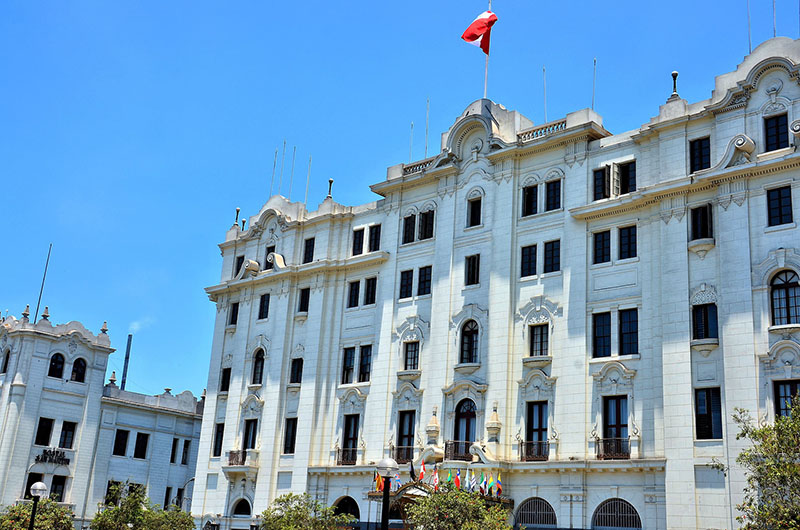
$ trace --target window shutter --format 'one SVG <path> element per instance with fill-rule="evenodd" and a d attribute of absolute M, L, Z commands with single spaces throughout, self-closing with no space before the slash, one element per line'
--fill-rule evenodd
<path fill-rule="evenodd" d="M 611 175 L 611 196 L 615 197 L 620 195 L 620 172 L 618 164 L 612 164 L 609 168 Z"/>

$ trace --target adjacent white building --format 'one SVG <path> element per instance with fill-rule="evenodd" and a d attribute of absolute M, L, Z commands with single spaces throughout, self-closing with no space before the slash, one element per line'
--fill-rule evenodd
<path fill-rule="evenodd" d="M 96 336 L 77 321 L 53 326 L 47 313 L 35 324 L 30 321 L 27 308 L 20 320 L 8 316 L 0 324 L 0 493 L 0 507 L 29 499 L 29 486 L 38 481 L 44 482 L 55 499 L 71 508 L 76 515 L 76 528 L 88 528 L 88 523 L 104 501 L 110 484 L 128 482 L 141 485 L 155 504 L 176 504 L 188 510 L 191 500 L 203 405 L 187 391 L 174 396 L 167 390 L 162 395 L 150 396 L 122 390 L 116 385 L 114 377 L 104 386 L 108 356 L 114 352 L 105 325 Z"/>
<path fill-rule="evenodd" d="M 778 37 L 760 45 L 734 71 L 716 77 L 711 99 L 690 104 L 674 92 L 651 120 L 634 131 L 611 135 L 598 114 L 586 108 L 539 127 L 520 114 L 484 98 L 469 105 L 442 137 L 440 154 L 419 162 L 389 167 L 385 180 L 370 187 L 381 199 L 354 208 L 336 203 L 329 195 L 314 212 L 278 196 L 271 197 L 245 230 L 234 224 L 220 245 L 223 257 L 221 281 L 207 290 L 217 312 L 192 511 L 203 528 L 247 529 L 275 497 L 288 492 L 304 492 L 370 520 L 377 518 L 367 499 L 377 460 L 390 455 L 402 463 L 401 481 L 408 481 L 408 461 L 430 473 L 436 463 L 444 477 L 449 469 L 502 477 L 504 495 L 514 501 L 514 522 L 530 527 L 599 528 L 732 528 L 744 483 L 734 458 L 742 446 L 730 417 L 735 406 L 749 409 L 761 422 L 771 422 L 800 384 L 800 207 L 800 42 Z M 734 468 L 726 477 L 708 466 L 714 457 Z"/>

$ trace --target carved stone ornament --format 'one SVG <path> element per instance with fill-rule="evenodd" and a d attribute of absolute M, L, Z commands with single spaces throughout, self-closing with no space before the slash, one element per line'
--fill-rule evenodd
<path fill-rule="evenodd" d="M 795 144 L 800 143 L 800 120 L 796 120 L 792 122 L 790 126 L 790 130 L 795 139 Z"/>
<path fill-rule="evenodd" d="M 397 407 L 412 408 L 416 409 L 420 406 L 423 393 L 423 390 L 416 388 L 411 382 L 403 382 L 396 391 L 392 392 L 396 406 Z"/>
<path fill-rule="evenodd" d="M 499 418 L 497 411 L 498 407 L 497 400 L 493 404 L 493 410 L 486 424 L 486 428 L 489 435 L 489 442 L 497 442 L 499 438 L 499 434 L 502 427 L 502 423 Z"/>
<path fill-rule="evenodd" d="M 783 379 L 789 379 L 800 375 L 800 344 L 791 339 L 781 339 L 772 345 L 766 353 L 758 356 L 762 364 L 763 363 L 767 374 Z"/>
<path fill-rule="evenodd" d="M 392 337 L 402 343 L 405 342 L 420 342 L 420 346 L 424 342 L 429 330 L 429 323 L 425 321 L 417 315 L 413 315 L 406 318 L 396 329 Z"/>
<path fill-rule="evenodd" d="M 732 139 L 730 144 L 733 148 L 733 153 L 726 167 L 732 167 L 752 162 L 751 157 L 755 150 L 755 142 L 745 134 L 739 134 Z"/>
<path fill-rule="evenodd" d="M 609 392 L 614 393 L 618 393 L 622 391 L 632 392 L 633 388 L 633 379 L 636 373 L 636 370 L 626 368 L 623 364 L 617 361 L 613 361 L 604 364 L 599 372 L 592 374 L 596 384 L 601 393 Z"/>
<path fill-rule="evenodd" d="M 249 355 L 253 354 L 259 349 L 263 349 L 266 357 L 270 356 L 269 355 L 271 343 L 270 339 L 263 334 L 259 334 L 258 336 L 252 337 L 248 343 L 247 347 L 247 351 Z"/>
<path fill-rule="evenodd" d="M 70 354 L 74 354 L 77 348 L 77 341 L 73 338 L 71 338 L 68 344 L 68 347 Z"/>
<path fill-rule="evenodd" d="M 232 361 L 233 357 L 232 354 L 228 353 L 229 354 L 224 355 L 222 359 L 222 367 L 224 368 L 228 368 L 232 366 Z"/>
<path fill-rule="evenodd" d="M 480 307 L 476 304 L 468 304 L 460 311 L 457 314 L 453 315 L 450 321 L 450 329 L 460 329 L 464 322 L 468 320 L 475 320 L 482 330 L 484 327 L 485 321 L 488 316 L 488 311 Z"/>
<path fill-rule="evenodd" d="M 690 297 L 690 305 L 714 304 L 717 303 L 717 295 L 714 286 L 702 282 L 701 285 L 693 290 Z"/>
<path fill-rule="evenodd" d="M 528 326 L 536 324 L 549 323 L 552 331 L 554 318 L 563 315 L 563 308 L 559 307 L 556 303 L 548 299 L 545 296 L 542 295 L 531 298 L 514 316 L 515 320 L 524 324 L 523 329 L 523 337 L 527 337 Z"/>
<path fill-rule="evenodd" d="M 251 394 L 247 396 L 242 404 L 242 413 L 244 417 L 259 417 L 263 408 L 264 401 L 258 398 L 255 395 Z"/>
<path fill-rule="evenodd" d="M 364 407 L 367 395 L 357 388 L 350 388 L 339 397 L 341 410 L 342 414 L 355 414 L 364 412 Z"/>
<path fill-rule="evenodd" d="M 753 268 L 752 275 L 752 282 L 754 287 L 760 287 L 767 288 L 772 275 L 779 270 L 785 268 L 790 268 L 796 271 L 800 272 L 800 252 L 793 248 L 779 248 L 769 252 L 767 258 Z"/>
<path fill-rule="evenodd" d="M 545 373 L 537 369 L 530 371 L 526 377 L 518 381 L 521 393 L 521 402 L 532 401 L 539 401 L 552 400 L 554 395 L 554 387 L 557 377 L 548 377 Z"/>
<path fill-rule="evenodd" d="M 290 358 L 294 359 L 303 357 L 305 352 L 305 349 L 303 345 L 298 343 L 292 351 L 290 357 Z"/>

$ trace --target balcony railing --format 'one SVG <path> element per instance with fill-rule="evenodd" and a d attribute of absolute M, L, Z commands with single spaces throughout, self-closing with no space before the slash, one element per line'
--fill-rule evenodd
<path fill-rule="evenodd" d="M 524 462 L 539 461 L 547 461 L 549 458 L 549 441 L 530 441 L 520 443 L 520 460 Z"/>
<path fill-rule="evenodd" d="M 357 461 L 357 448 L 339 448 L 337 454 L 337 465 L 356 465 Z"/>
<path fill-rule="evenodd" d="M 450 460 L 470 462 L 473 460 L 473 456 L 470 452 L 470 448 L 474 442 L 471 441 L 445 441 L 445 460 Z"/>
<path fill-rule="evenodd" d="M 607 438 L 605 439 L 598 439 L 596 443 L 596 450 L 597 458 L 602 460 L 623 459 L 630 459 L 630 440 L 627 438 Z"/>
<path fill-rule="evenodd" d="M 241 466 L 245 465 L 247 458 L 247 450 L 240 450 L 238 451 L 230 451 L 228 454 L 228 466 Z"/>
<path fill-rule="evenodd" d="M 397 446 L 394 449 L 393 459 L 399 464 L 406 464 L 413 460 L 414 456 L 414 446 Z"/>

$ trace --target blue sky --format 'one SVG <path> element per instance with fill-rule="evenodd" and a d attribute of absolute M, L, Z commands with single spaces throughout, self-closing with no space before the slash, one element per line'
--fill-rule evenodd
<path fill-rule="evenodd" d="M 483 54 L 458 38 L 487 2 L 468 0 L 384 2 L 149 1 L 55 1 L 6 0 L 0 4 L 0 217 L 3 235 L 0 310 L 18 316 L 27 304 L 35 307 L 48 244 L 55 244 L 42 305 L 49 305 L 53 322 L 81 321 L 96 333 L 107 319 L 115 352 L 109 366 L 121 374 L 127 332 L 135 331 L 128 389 L 156 394 L 166 387 L 200 393 L 206 385 L 215 310 L 202 289 L 218 282 L 221 263 L 218 247 L 238 205 L 249 217 L 267 200 L 275 149 L 288 141 L 283 193 L 288 196 L 292 146 L 298 146 L 292 199 L 302 200 L 309 154 L 313 156 L 309 202 L 312 210 L 327 193 L 327 178 L 335 178 L 334 199 L 349 205 L 376 200 L 367 185 L 384 180 L 386 167 L 408 160 L 410 123 L 414 121 L 413 159 L 423 158 L 426 97 L 430 99 L 430 155 L 438 151 L 440 136 L 469 103 L 483 95 Z M 645 123 L 671 93 L 671 70 L 680 70 L 679 93 L 691 102 L 710 97 L 714 76 L 734 69 L 748 51 L 745 0 L 647 2 L 628 0 L 611 2 L 494 0 L 493 7 L 499 18 L 493 32 L 488 97 L 543 123 L 542 67 L 547 66 L 549 120 L 591 105 L 592 58 L 598 57 L 597 109 L 610 132 L 624 132 Z M 772 1 L 752 0 L 753 46 L 772 36 Z M 798 38 L 798 2 L 778 0 L 778 34 Z"/>

